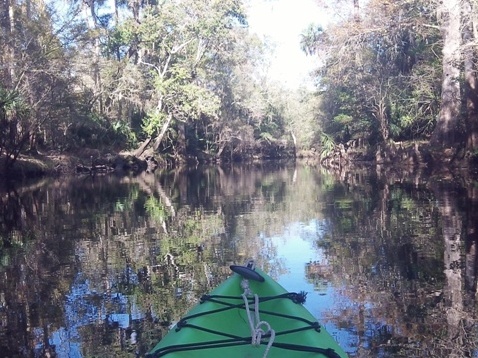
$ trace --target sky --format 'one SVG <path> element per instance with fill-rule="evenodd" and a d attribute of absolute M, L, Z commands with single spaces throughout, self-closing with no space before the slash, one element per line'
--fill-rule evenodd
<path fill-rule="evenodd" d="M 314 67 L 317 60 L 311 56 L 307 56 L 300 50 L 300 35 L 311 23 L 325 26 L 327 21 L 326 15 L 317 5 L 315 0 L 250 0 L 248 8 L 248 19 L 250 31 L 257 34 L 260 38 L 268 37 L 275 43 L 276 49 L 271 60 L 271 64 L 268 74 L 274 80 L 279 81 L 289 88 L 296 88 L 302 84 L 311 85 L 311 80 L 307 78 L 309 73 Z"/>

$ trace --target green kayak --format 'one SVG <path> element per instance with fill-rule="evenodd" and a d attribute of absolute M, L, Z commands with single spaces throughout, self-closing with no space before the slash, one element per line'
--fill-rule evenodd
<path fill-rule="evenodd" d="M 326 330 L 322 327 L 308 310 L 302 305 L 305 301 L 305 293 L 289 293 L 279 284 L 261 270 L 254 268 L 252 261 L 245 266 L 230 266 L 235 273 L 207 295 L 180 320 L 146 356 L 150 358 L 166 356 L 171 358 L 180 357 L 209 357 L 241 358 L 252 357 L 312 357 L 343 358 L 348 356 Z"/>

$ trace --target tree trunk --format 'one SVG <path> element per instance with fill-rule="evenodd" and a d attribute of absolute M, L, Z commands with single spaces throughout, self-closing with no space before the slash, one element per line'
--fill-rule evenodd
<path fill-rule="evenodd" d="M 474 58 L 475 54 L 473 42 L 474 38 L 473 29 L 472 6 L 469 1 L 465 1 L 463 7 L 464 25 L 463 29 L 464 53 L 464 82 L 466 100 L 467 148 L 470 152 L 478 149 L 478 81 L 475 73 Z"/>
<path fill-rule="evenodd" d="M 114 19 L 115 27 L 118 28 L 119 28 L 119 0 L 114 0 Z M 116 60 L 119 61 L 121 60 L 120 46 L 117 46 L 115 51 L 116 55 Z M 120 101 L 120 106 L 122 102 L 123 101 Z M 121 111 L 120 114 L 121 116 Z"/>
<path fill-rule="evenodd" d="M 0 24 L 0 29 L 3 35 L 0 38 L 0 44 L 3 52 L 0 56 L 0 66 L 3 70 L 3 86 L 7 89 L 11 89 L 14 87 L 15 77 L 15 66 L 14 68 L 15 60 L 15 17 L 14 19 L 15 11 L 15 0 L 5 0 L 0 2 L 0 17 L 1 15 Z"/>
<path fill-rule="evenodd" d="M 144 152 L 149 145 L 153 139 L 154 138 L 150 137 L 143 142 L 138 149 L 137 148 L 133 154 L 134 156 L 139 158 Z"/>
<path fill-rule="evenodd" d="M 163 124 L 160 132 L 155 138 L 153 137 L 148 138 L 147 140 L 143 142 L 141 146 L 134 152 L 134 156 L 139 157 L 141 156 L 152 141 L 154 140 L 153 148 L 155 152 L 158 150 L 164 136 L 168 129 L 173 118 L 173 117 L 171 113 L 169 113 L 167 119 Z"/>
<path fill-rule="evenodd" d="M 460 63 L 461 57 L 460 52 L 461 38 L 460 19 L 461 21 L 460 8 L 460 0 L 445 0 L 440 7 L 442 36 L 444 40 L 443 47 L 443 56 L 442 60 L 443 74 L 440 112 L 438 117 L 436 126 L 432 134 L 431 144 L 437 147 L 448 148 L 453 147 L 456 142 L 458 128 L 461 98 L 460 95 Z"/>
<path fill-rule="evenodd" d="M 186 126 L 184 122 L 179 122 L 178 125 L 178 137 L 176 147 L 176 151 L 178 156 L 182 157 L 186 157 L 187 150 L 186 135 Z"/>
<path fill-rule="evenodd" d="M 382 136 L 382 140 L 386 147 L 387 148 L 388 147 L 389 129 L 389 125 L 387 116 L 386 101 L 384 96 L 380 96 L 379 100 L 375 103 L 374 108 L 374 112 L 373 114 L 379 123 L 381 136 Z"/>
<path fill-rule="evenodd" d="M 161 130 L 157 137 L 155 139 L 154 145 L 153 147 L 155 151 L 157 151 L 165 134 L 167 131 L 173 118 L 173 117 L 172 113 L 169 113 L 166 121 L 163 125 Z"/>
<path fill-rule="evenodd" d="M 294 159 L 297 155 L 297 139 L 293 131 L 292 130 L 290 131 L 293 142 L 293 151 Z"/>
<path fill-rule="evenodd" d="M 102 85 L 100 67 L 101 50 L 100 37 L 100 27 L 98 23 L 97 15 L 95 9 L 95 0 L 85 1 L 85 12 L 89 18 L 88 25 L 90 29 L 94 34 L 93 44 L 94 48 L 93 59 L 91 66 L 93 71 L 94 90 L 94 94 L 97 99 L 98 112 L 103 113 L 103 104 Z"/>
<path fill-rule="evenodd" d="M 15 48 L 16 50 L 15 41 L 15 4 L 15 0 L 10 0 L 8 12 L 9 12 L 9 19 L 10 35 L 8 40 L 10 49 L 9 48 L 10 60 L 10 77 L 12 84 L 16 81 L 15 65 L 14 67 L 15 61 Z"/>

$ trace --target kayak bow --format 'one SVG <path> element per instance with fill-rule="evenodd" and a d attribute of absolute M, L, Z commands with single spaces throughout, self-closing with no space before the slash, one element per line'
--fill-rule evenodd
<path fill-rule="evenodd" d="M 219 357 L 235 358 L 256 357 L 304 357 L 345 358 L 347 355 L 324 328 L 320 325 L 310 312 L 301 304 L 305 302 L 306 293 L 287 292 L 284 288 L 261 270 L 255 268 L 251 260 L 247 266 L 232 265 L 231 270 L 235 273 L 216 288 L 209 294 L 202 297 L 199 304 L 192 308 L 164 337 L 148 354 L 149 358 L 167 356 L 171 358 L 185 357 L 192 358 L 206 357 L 210 358 Z"/>

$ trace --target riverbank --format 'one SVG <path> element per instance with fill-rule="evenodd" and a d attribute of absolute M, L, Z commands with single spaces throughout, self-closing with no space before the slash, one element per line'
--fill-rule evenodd
<path fill-rule="evenodd" d="M 23 154 L 17 158 L 13 166 L 5 173 L 5 158 L 0 158 L 0 177 L 14 180 L 47 176 L 56 177 L 65 175 L 88 174 L 99 174 L 115 172 L 138 172 L 155 169 L 158 164 L 156 160 L 152 158 L 139 159 L 127 152 L 113 153 L 102 153 L 97 150 L 85 149 L 74 153 L 62 152 L 37 153 L 31 154 Z"/>
<path fill-rule="evenodd" d="M 397 142 L 391 141 L 373 146 L 368 146 L 358 141 L 350 141 L 345 144 L 337 144 L 332 151 L 322 156 L 321 161 L 322 165 L 331 169 L 349 166 L 354 166 L 358 163 L 368 163 L 374 165 L 387 166 L 405 168 L 433 168 L 451 170 L 468 168 L 470 170 L 475 170 L 478 166 L 478 155 L 469 151 L 464 148 L 435 148 L 431 146 L 428 141 L 417 141 Z"/>
<path fill-rule="evenodd" d="M 372 148 L 353 141 L 344 144 L 335 145 L 335 149 L 326 155 L 315 150 L 297 151 L 295 159 L 309 163 L 319 164 L 332 170 L 364 165 L 371 165 L 390 166 L 404 168 L 439 168 L 448 170 L 465 169 L 476 172 L 478 165 L 478 156 L 465 150 L 448 149 L 438 150 L 431 148 L 427 142 L 391 142 L 386 145 L 378 145 Z M 115 153 L 85 148 L 72 152 L 56 152 L 24 154 L 19 157 L 12 168 L 5 172 L 4 158 L 0 158 L 0 178 L 22 179 L 49 176 L 55 177 L 65 175 L 89 174 L 93 175 L 109 173 L 138 173 L 142 171 L 153 171 L 159 166 L 168 166 L 167 160 L 149 155 L 144 158 L 137 158 L 132 153 L 124 151 Z M 211 162 L 204 158 L 190 158 L 195 164 L 202 162 Z M 175 165 L 188 162 L 186 159 L 182 160 L 177 159 L 168 165 Z M 276 159 L 284 159 L 289 156 L 282 157 Z M 254 157 L 255 160 L 262 160 Z"/>

